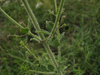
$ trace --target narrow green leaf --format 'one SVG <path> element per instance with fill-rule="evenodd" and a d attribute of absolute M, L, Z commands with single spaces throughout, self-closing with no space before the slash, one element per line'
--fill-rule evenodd
<path fill-rule="evenodd" d="M 60 28 L 62 28 L 66 26 L 68 26 L 64 23 Z"/>
<path fill-rule="evenodd" d="M 47 35 L 51 34 L 47 31 L 42 29 L 38 31 L 34 31 L 37 33 L 49 34 Z"/>
<path fill-rule="evenodd" d="M 21 30 L 21 33 L 25 34 L 28 33 L 29 29 L 27 28 L 21 28 L 20 32 Z"/>
<path fill-rule="evenodd" d="M 31 38 L 30 41 L 36 41 L 38 42 L 41 41 L 35 38 Z"/>

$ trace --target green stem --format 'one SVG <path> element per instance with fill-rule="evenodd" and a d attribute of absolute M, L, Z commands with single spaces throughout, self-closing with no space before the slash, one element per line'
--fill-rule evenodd
<path fill-rule="evenodd" d="M 57 4 L 56 0 L 54 0 L 55 6 L 55 11 L 57 15 Z"/>
<path fill-rule="evenodd" d="M 39 31 L 40 29 L 39 23 L 38 22 L 34 14 L 31 9 L 27 0 L 21 0 L 21 1 L 23 4 L 31 20 L 35 29 L 37 30 L 35 31 Z M 41 37 L 42 41 L 44 39 L 44 35 L 40 33 L 37 34 Z"/>
<path fill-rule="evenodd" d="M 23 27 L 12 18 L 0 7 L 0 11 L 11 21 L 16 25 L 21 28 L 25 28 Z M 34 37 L 39 40 L 42 40 L 40 38 L 29 31 L 28 34 Z"/>
<path fill-rule="evenodd" d="M 62 8 L 63 8 L 64 0 L 61 0 L 59 10 L 58 10 L 56 18 L 55 23 L 51 32 L 50 36 L 48 38 L 52 36 L 54 33 L 56 29 L 59 22 L 59 20 Z"/>
<path fill-rule="evenodd" d="M 32 21 L 32 23 L 33 23 L 36 30 L 39 31 L 40 29 L 39 25 L 36 18 L 35 17 L 35 16 L 32 11 L 27 1 L 28 0 L 21 0 L 23 3 Z M 44 43 L 43 44 L 43 45 L 47 52 L 55 68 L 59 73 L 59 75 L 64 75 L 61 73 L 63 72 L 58 70 L 59 66 L 56 60 L 54 55 L 51 50 L 48 44 Z M 60 10 L 59 10 L 56 20 L 55 25 L 51 33 L 52 34 L 53 34 L 59 20 L 60 15 L 63 4 L 64 0 L 61 0 Z M 0 10 L 8 19 L 21 28 L 25 28 L 23 27 L 13 19 L 7 14 L 3 11 L 1 7 L 0 6 Z M 38 33 L 38 34 L 42 40 L 45 39 L 44 35 L 42 33 Z M 34 36 L 33 37 L 35 36 L 31 33 L 30 35 Z M 59 12 L 60 12 L 60 13 L 59 14 Z"/>
<path fill-rule="evenodd" d="M 30 31 L 29 30 L 28 35 L 30 35 L 40 41 L 41 41 L 41 38 L 39 36 L 35 35 Z"/>
<path fill-rule="evenodd" d="M 60 67 L 61 55 L 61 48 L 59 44 L 58 48 L 58 59 L 59 63 L 58 63 Z M 56 34 L 57 32 L 57 38 L 59 43 L 60 43 L 60 38 L 59 40 L 60 36 L 59 28 L 58 27 Z"/>
<path fill-rule="evenodd" d="M 59 67 L 59 66 L 55 58 L 55 57 L 52 52 L 49 46 L 49 44 L 48 46 L 45 42 L 43 45 L 47 52 L 54 66 L 57 71 Z M 63 75 L 62 71 L 60 69 L 59 74 L 59 75 Z"/>
<path fill-rule="evenodd" d="M 53 72 L 44 72 L 32 70 L 27 71 L 29 72 L 30 71 L 31 72 L 36 73 L 40 74 L 38 73 L 43 74 L 47 74 L 45 75 L 50 74 L 56 74 Z"/>
<path fill-rule="evenodd" d="M 25 8 L 27 12 L 31 19 L 32 23 L 33 23 L 36 30 L 39 31 L 40 29 L 39 25 L 36 18 L 35 17 L 35 16 L 31 9 L 27 0 L 21 0 L 24 5 Z M 45 43 L 43 43 L 43 45 L 47 52 L 56 70 L 58 70 L 59 67 L 54 55 L 51 50 L 49 46 L 50 45 L 48 45 Z M 45 39 L 44 35 L 41 33 L 39 33 L 39 37 L 40 36 L 42 40 Z M 60 70 L 59 75 L 63 75 L 61 71 Z M 59 14 L 59 16 L 60 16 L 60 15 Z"/>
<path fill-rule="evenodd" d="M 21 28 L 25 28 L 23 27 L 12 18 L 0 7 L 0 10 L 8 19 Z"/>
<path fill-rule="evenodd" d="M 32 63 L 27 60 L 25 60 L 19 57 L 13 55 L 9 53 L 8 55 L 10 55 L 12 57 L 17 59 L 28 63 L 32 65 L 34 64 Z"/>
<path fill-rule="evenodd" d="M 28 47 L 24 44 L 24 41 L 22 45 L 28 50 L 28 53 L 29 51 L 31 55 L 32 54 L 34 58 L 40 62 L 40 60 L 36 57 L 34 53 L 32 53 Z"/>
<path fill-rule="evenodd" d="M 61 54 L 61 48 L 62 47 L 58 46 L 58 59 L 59 63 L 58 63 L 60 67 Z M 60 37 L 59 29 L 58 27 L 57 32 L 57 38 L 60 44 L 59 35 Z M 57 4 L 56 0 L 54 0 L 55 6 L 55 11 L 57 15 Z M 58 24 L 59 26 L 59 21 Z"/>

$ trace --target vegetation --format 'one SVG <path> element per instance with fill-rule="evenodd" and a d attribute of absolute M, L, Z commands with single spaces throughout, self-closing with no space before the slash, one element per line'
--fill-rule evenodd
<path fill-rule="evenodd" d="M 54 54 L 57 62 L 57 63 L 61 66 L 57 69 L 62 71 L 64 75 L 99 75 L 100 69 L 99 70 L 100 64 L 99 66 L 100 62 L 99 60 L 100 56 L 99 48 L 100 44 L 100 17 L 99 12 L 100 14 L 100 9 L 99 4 L 100 6 L 100 1 L 98 0 L 75 0 L 73 1 L 69 0 L 65 0 L 61 16 L 59 22 L 60 26 L 57 31 L 49 41 L 48 39 L 50 47 Z M 30 39 L 33 37 L 29 35 L 24 34 L 27 32 L 22 31 L 25 29 L 19 30 L 18 26 L 15 25 L 4 16 L 0 10 L 0 75 L 56 75 L 53 73 L 58 73 L 53 66 L 49 57 L 42 44 L 45 41 L 37 42 L 33 40 L 35 39 Z M 3 10 L 18 22 L 21 26 L 26 27 L 30 24 L 31 32 L 35 34 L 41 32 L 45 34 L 46 35 L 43 36 L 48 37 L 48 33 L 49 33 L 52 26 L 55 21 L 55 14 L 57 14 L 57 10 L 55 5 L 54 0 L 29 0 L 29 3 L 38 21 L 41 28 L 45 30 L 46 31 L 42 31 L 36 32 L 35 29 L 31 26 L 33 26 L 31 21 L 20 0 L 19 0 L 14 1 L 12 0 L 9 2 L 0 3 Z M 61 0 L 57 0 L 57 6 L 60 5 Z M 61 40 L 59 43 L 58 37 L 60 33 L 60 36 Z M 41 61 L 39 63 L 38 59 L 39 60 Z M 50 26 L 50 27 L 47 26 L 51 25 Z M 25 31 L 27 30 L 26 28 Z"/>

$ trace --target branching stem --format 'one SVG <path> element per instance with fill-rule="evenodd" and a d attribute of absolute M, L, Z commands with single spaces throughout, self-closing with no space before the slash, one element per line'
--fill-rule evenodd
<path fill-rule="evenodd" d="M 65 0 L 61 0 L 59 9 L 57 13 L 55 23 L 51 32 L 50 37 L 49 35 L 48 40 L 54 33 L 58 25 L 61 12 L 63 7 L 64 1 Z"/>
<path fill-rule="evenodd" d="M 32 22 L 34 27 L 36 30 L 37 31 L 41 30 L 40 29 L 40 27 L 38 22 L 34 14 L 31 9 L 27 0 L 21 0 L 24 5 L 25 8 Z M 59 74 L 59 75 L 63 75 L 62 71 L 58 69 L 59 67 L 59 66 L 56 60 L 54 55 L 51 50 L 48 44 L 44 43 L 43 44 L 43 45 L 47 52 L 55 68 Z M 61 0 L 61 3 L 58 11 L 57 14 L 54 26 L 51 32 L 50 36 L 53 35 L 56 29 L 59 22 L 59 20 L 61 12 L 63 6 L 64 0 Z M 1 7 L 0 6 L 0 10 L 8 19 L 21 28 L 25 28 L 23 27 L 13 19 L 6 13 L 3 11 Z M 38 33 L 38 34 L 40 37 L 40 39 L 39 38 L 30 32 L 29 33 L 29 34 L 36 38 L 40 40 L 41 38 L 43 41 L 45 38 L 43 34 L 44 33 Z M 56 8 L 57 8 L 57 7 L 56 6 Z"/>

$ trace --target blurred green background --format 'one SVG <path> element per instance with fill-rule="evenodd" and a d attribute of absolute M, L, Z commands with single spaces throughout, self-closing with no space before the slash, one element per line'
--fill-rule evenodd
<path fill-rule="evenodd" d="M 100 0 L 65 0 L 64 7 L 64 11 L 61 16 L 65 15 L 66 17 L 64 21 L 64 24 L 65 22 L 67 26 L 60 29 L 60 33 L 65 32 L 65 36 L 62 41 L 61 43 L 62 51 L 62 60 L 63 64 L 67 66 L 66 73 L 65 75 L 100 75 L 100 54 L 99 56 L 100 50 Z M 20 29 L 15 25 L 11 22 L 0 12 L 0 75 L 41 75 L 41 74 L 34 73 L 28 72 L 25 71 L 32 70 L 41 70 L 42 72 L 43 65 L 42 67 L 36 66 L 36 62 L 38 65 L 38 62 L 33 61 L 35 60 L 31 54 L 27 53 L 27 50 L 21 46 L 19 42 L 22 40 L 24 41 L 30 50 L 36 54 L 36 56 L 42 56 L 43 58 L 48 57 L 44 49 L 40 43 L 38 46 L 38 43 L 34 41 L 29 41 L 29 38 L 32 36 L 27 36 L 20 33 Z M 36 16 L 39 23 L 42 29 L 46 29 L 46 21 L 55 21 L 55 16 L 49 13 L 49 12 L 53 12 L 55 10 L 54 5 L 54 0 L 28 0 L 31 7 L 33 11 Z M 20 1 L 21 0 L 0 0 L 0 6 L 13 18 L 19 23 L 23 22 L 25 24 L 22 24 L 23 26 L 28 24 L 28 18 L 29 18 L 23 6 Z M 57 48 L 53 47 L 51 47 L 53 52 L 57 55 Z M 16 37 L 16 35 L 20 35 L 24 35 L 21 38 Z M 60 4 L 60 0 L 57 0 L 57 4 L 59 5 Z M 33 32 L 35 31 L 33 27 L 32 33 Z"/>

